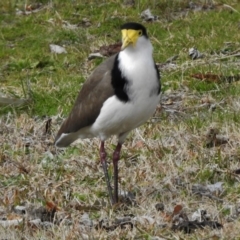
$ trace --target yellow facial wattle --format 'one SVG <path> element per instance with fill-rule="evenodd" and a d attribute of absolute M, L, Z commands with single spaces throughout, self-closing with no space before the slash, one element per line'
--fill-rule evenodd
<path fill-rule="evenodd" d="M 137 30 L 129 29 L 123 29 L 121 30 L 122 34 L 122 45 L 121 50 L 123 50 L 130 45 L 131 45 L 135 46 L 139 36 L 140 34 L 141 36 L 141 32 Z"/>

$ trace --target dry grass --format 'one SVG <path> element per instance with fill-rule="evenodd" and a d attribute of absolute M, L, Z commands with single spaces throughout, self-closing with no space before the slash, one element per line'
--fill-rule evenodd
<path fill-rule="evenodd" d="M 98 140 L 82 140 L 74 144 L 72 148 L 61 151 L 57 150 L 52 146 L 53 136 L 59 126 L 58 118 L 53 118 L 52 125 L 52 135 L 44 135 L 46 119 L 33 119 L 24 114 L 18 116 L 5 118 L 1 123 L 2 134 L 1 169 L 1 200 L 4 212 L 8 209 L 7 216 L 11 215 L 11 207 L 18 205 L 27 205 L 39 206 L 44 205 L 48 202 L 54 202 L 59 208 L 55 216 L 57 224 L 45 230 L 36 229 L 25 224 L 21 225 L 20 229 L 4 230 L 5 234 L 23 236 L 34 239 L 38 236 L 56 239 L 74 239 L 81 234 L 96 239 L 109 237 L 114 238 L 144 238 L 148 236 L 165 236 L 167 240 L 177 236 L 187 237 L 182 233 L 175 233 L 170 230 L 173 221 L 167 221 L 163 213 L 157 211 L 155 207 L 156 203 L 163 203 L 166 212 L 173 213 L 173 208 L 178 204 L 183 205 L 183 211 L 190 217 L 198 209 L 206 210 L 211 219 L 220 222 L 225 227 L 220 230 L 205 229 L 195 231 L 189 239 L 210 237 L 216 234 L 224 240 L 227 236 L 234 240 L 238 234 L 238 196 L 239 176 L 233 172 L 239 168 L 240 127 L 232 121 L 214 127 L 229 139 L 227 143 L 213 148 L 206 148 L 206 133 L 213 123 L 207 121 L 197 128 L 185 121 L 191 118 L 193 113 L 201 115 L 203 112 L 200 108 L 197 112 L 192 109 L 200 104 L 192 105 L 190 110 L 184 102 L 195 97 L 199 103 L 199 97 L 190 93 L 174 92 L 166 95 L 162 104 L 162 110 L 156 113 L 154 120 L 133 132 L 124 146 L 122 159 L 120 163 L 120 181 L 122 190 L 136 193 L 136 204 L 113 210 L 109 206 L 104 179 L 98 156 Z M 131 220 L 135 226 L 133 230 L 117 228 L 113 231 L 97 230 L 81 223 L 83 213 L 88 213 L 93 225 L 97 225 L 100 219 L 107 219 L 110 223 L 125 215 L 134 215 Z M 224 182 L 224 190 L 216 193 L 212 196 L 198 196 L 193 194 L 192 190 L 193 184 L 212 184 L 217 182 Z M 227 111 L 238 112 L 239 99 L 228 98 L 222 108 L 231 108 Z M 174 103 L 169 106 L 169 98 L 175 96 L 184 96 Z M 115 143 L 114 139 L 107 144 L 109 154 L 113 151 L 111 146 Z M 181 109 L 178 113 L 170 111 L 173 107 L 177 111 L 177 104 Z M 34 219 L 31 215 L 28 219 Z"/>

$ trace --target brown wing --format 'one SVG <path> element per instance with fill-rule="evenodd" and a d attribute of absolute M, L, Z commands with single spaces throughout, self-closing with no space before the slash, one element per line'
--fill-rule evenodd
<path fill-rule="evenodd" d="M 114 62 L 116 55 L 114 55 L 97 67 L 84 84 L 82 88 L 79 93 L 72 110 L 67 119 L 63 123 L 55 139 L 55 143 L 62 133 L 72 133 L 77 131 L 92 124 L 93 124 L 100 112 L 100 110 L 104 102 L 110 97 L 114 95 L 114 90 L 111 83 L 111 72 Z"/>

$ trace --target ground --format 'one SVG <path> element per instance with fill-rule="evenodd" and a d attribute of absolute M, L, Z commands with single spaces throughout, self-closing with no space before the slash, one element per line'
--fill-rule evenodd
<path fill-rule="evenodd" d="M 0 38 L 0 115 L 0 211 L 1 239 L 236 239 L 240 238 L 239 206 L 240 176 L 240 85 L 240 42 L 240 4 L 238 0 L 214 1 L 164 1 L 60 1 L 9 1 L 0 2 L 0 17 L 1 21 Z M 154 58 L 161 73 L 162 91 L 161 100 L 153 117 L 145 124 L 131 133 L 123 147 L 119 168 L 119 177 L 122 199 L 122 203 L 112 207 L 109 202 L 103 173 L 99 159 L 99 139 L 79 140 L 66 149 L 58 149 L 53 146 L 54 137 L 62 122 L 69 112 L 80 89 L 82 84 L 93 69 L 107 57 L 119 49 L 120 36 L 119 25 L 129 21 L 139 22 L 146 26 L 151 41 L 154 47 Z M 109 172 L 112 177 L 111 157 L 117 140 L 113 138 L 106 143 L 109 160 Z M 60 46 L 63 53 L 58 53 L 52 44 Z M 149 9 L 153 15 L 144 15 L 142 11 Z M 98 57 L 88 57 L 93 53 L 101 53 Z"/>

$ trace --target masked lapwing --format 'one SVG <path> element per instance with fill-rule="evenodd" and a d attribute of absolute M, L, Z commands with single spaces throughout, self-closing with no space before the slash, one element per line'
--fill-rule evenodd
<path fill-rule="evenodd" d="M 129 132 L 146 122 L 154 113 L 160 99 L 160 92 L 161 86 L 159 73 L 152 56 L 153 48 L 147 34 L 146 28 L 142 25 L 138 23 L 130 22 L 121 26 L 122 40 L 121 51 L 107 59 L 96 68 L 84 84 L 67 119 L 63 123 L 55 139 L 55 145 L 58 147 L 66 147 L 79 138 L 92 138 L 97 137 L 101 140 L 100 147 L 100 158 L 105 176 L 110 199 L 112 204 L 118 203 L 118 163 L 122 146 Z M 107 156 L 104 145 L 105 141 L 115 134 L 118 139 L 118 143 L 112 157 L 114 173 L 114 192 L 112 192 L 106 161 Z"/>

